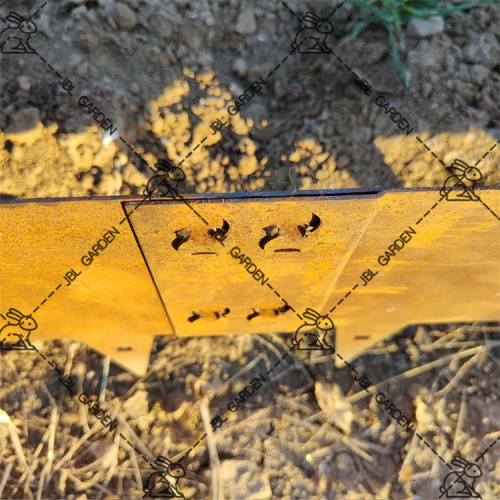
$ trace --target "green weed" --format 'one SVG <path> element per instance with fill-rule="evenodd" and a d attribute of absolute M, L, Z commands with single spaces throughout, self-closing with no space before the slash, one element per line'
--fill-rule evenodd
<path fill-rule="evenodd" d="M 348 39 L 352 39 L 358 36 L 367 26 L 374 24 L 383 25 L 389 34 L 391 49 L 391 54 L 396 67 L 406 86 L 409 87 L 407 76 L 398 51 L 405 49 L 405 41 L 403 28 L 411 19 L 426 18 L 437 16 L 445 17 L 455 12 L 463 12 L 480 5 L 495 5 L 497 0 L 481 0 L 445 8 L 437 8 L 438 0 L 373 0 L 369 1 L 357 0 L 347 0 L 346 2 L 359 9 L 358 15 L 347 25 Z"/>

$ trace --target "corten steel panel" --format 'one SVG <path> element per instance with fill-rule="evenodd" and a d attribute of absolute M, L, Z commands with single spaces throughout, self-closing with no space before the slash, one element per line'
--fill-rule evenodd
<path fill-rule="evenodd" d="M 479 202 L 439 202 L 420 223 L 416 224 L 440 199 L 439 193 L 433 190 L 405 192 L 391 191 L 383 196 L 377 212 L 337 282 L 332 283 L 331 293 L 323 309 L 331 309 L 356 282 L 361 284 L 332 314 L 337 327 L 336 345 L 341 355 L 351 358 L 377 341 L 409 324 L 428 323 L 467 322 L 475 320 L 500 320 L 500 222 Z M 378 263 L 378 259 L 402 232 L 410 227 L 417 232 L 411 239 L 384 267 Z M 478 189 L 477 193 L 494 212 L 500 214 L 500 190 Z M 368 268 L 379 273 L 365 287 L 359 277 L 361 272 Z M 366 338 L 353 340 L 357 336 Z"/>
<path fill-rule="evenodd" d="M 172 329 L 139 248 L 127 221 L 120 225 L 124 217 L 122 199 L 61 199 L 46 201 L 12 202 L 0 204 L 0 277 L 1 281 L 0 312 L 4 314 L 12 307 L 28 315 L 47 298 L 45 303 L 33 315 L 39 326 L 31 335 L 30 340 L 61 338 L 78 338 L 98 350 L 111 356 L 114 360 L 135 373 L 143 373 L 147 367 L 154 335 L 173 333 Z M 87 268 L 80 260 L 113 225 L 121 232 Z M 69 287 L 64 276 L 71 268 L 81 273 Z M 132 350 L 118 350 L 132 346 Z"/>
<path fill-rule="evenodd" d="M 322 303 L 331 284 L 354 249 L 375 212 L 380 200 L 379 196 L 343 196 L 324 196 L 270 197 L 262 199 L 225 199 L 189 200 L 190 204 L 209 222 L 208 226 L 182 201 L 153 202 L 145 204 L 130 216 L 130 220 L 167 309 L 177 335 L 182 336 L 227 334 L 232 333 L 293 332 L 297 327 L 298 318 L 291 310 L 278 314 L 274 312 L 285 305 L 281 297 L 300 313 L 303 307 L 316 307 Z M 239 247 L 265 275 L 273 289 L 254 279 L 240 262 L 232 257 L 229 251 L 234 246 Z M 224 247 L 208 233 L 210 229 L 223 226 L 223 219 L 230 225 Z M 297 226 L 311 222 L 314 213 L 322 220 L 318 229 L 304 238 Z M 280 236 L 266 244 L 263 249 L 258 245 L 266 234 L 263 229 L 272 225 L 280 226 Z M 176 232 L 183 229 L 191 231 L 191 238 L 177 250 L 173 248 Z M 195 311 L 202 311 L 203 317 L 195 321 L 189 321 Z M 262 315 L 248 319 L 255 308 L 260 309 Z M 217 319 L 216 312 L 230 309 L 228 314 Z M 127 213 L 132 211 L 134 202 L 126 203 Z"/>
<path fill-rule="evenodd" d="M 331 315 L 337 327 L 336 346 L 345 357 L 352 357 L 377 341 L 410 323 L 499 319 L 500 248 L 500 223 L 480 202 L 436 202 L 440 197 L 436 190 L 409 190 L 363 195 L 357 190 L 336 192 L 287 194 L 255 193 L 229 195 L 187 196 L 188 201 L 209 223 L 208 227 L 184 202 L 158 199 L 143 205 L 130 216 L 137 236 L 179 335 L 201 335 L 246 332 L 293 332 L 302 323 L 292 311 L 274 314 L 286 301 L 300 314 L 308 306 L 325 313 L 336 306 Z M 134 235 L 124 217 L 123 202 L 130 213 L 138 203 L 127 198 L 33 200 L 0 204 L 1 251 L 0 256 L 0 312 L 4 314 L 11 306 L 35 317 L 39 325 L 30 340 L 69 337 L 80 338 L 137 374 L 146 370 L 153 335 L 173 332 Z M 229 253 L 231 246 L 239 246 L 265 274 L 273 288 L 257 283 Z M 400 234 L 411 226 L 417 234 L 384 268 L 376 261 Z M 121 232 L 88 268 L 80 261 L 103 234 L 114 226 Z M 497 214 L 500 210 L 500 190 L 488 188 L 476 191 Z M 230 223 L 224 248 L 207 232 L 210 227 L 222 227 L 223 219 Z M 305 239 L 297 227 L 309 223 L 314 212 L 322 220 L 319 228 Z M 281 235 L 261 248 L 258 243 L 265 235 L 263 228 L 279 224 Z M 192 230 L 191 239 L 176 250 L 172 246 L 176 229 Z M 361 273 L 369 268 L 380 273 L 366 287 L 362 287 Z M 68 287 L 64 274 L 71 269 L 83 273 Z M 187 321 L 194 311 L 202 311 L 205 317 L 193 322 Z M 215 313 L 228 307 L 232 311 L 218 320 Z M 254 308 L 260 308 L 262 315 L 248 320 Z M 117 350 L 131 345 L 132 351 Z"/>
<path fill-rule="evenodd" d="M 326 313 L 344 299 L 330 315 L 337 326 L 336 347 L 344 357 L 352 358 L 379 340 L 412 323 L 487 320 L 498 320 L 500 316 L 498 296 L 500 280 L 500 223 L 480 202 L 439 202 L 420 223 L 416 224 L 440 199 L 438 189 L 394 191 L 366 196 L 299 196 L 286 198 L 206 199 L 189 199 L 189 203 L 209 222 L 208 226 L 182 201 L 155 201 L 145 204 L 131 216 L 131 221 L 177 334 L 183 336 L 251 332 L 294 332 L 301 323 L 292 310 L 275 316 L 271 311 L 283 305 L 275 290 L 300 314 L 307 306 Z M 237 245 L 265 274 L 274 290 L 255 281 L 239 261 L 231 257 L 229 250 Z M 410 226 L 417 233 L 384 267 L 376 259 Z M 500 212 L 500 191 L 491 189 L 477 189 L 478 193 L 495 212 Z M 321 226 L 305 240 L 296 226 L 310 222 L 312 212 L 321 218 Z M 222 227 L 222 219 L 229 223 L 225 249 L 208 232 L 209 228 Z M 259 242 L 265 234 L 263 227 L 280 225 L 280 236 L 260 249 Z M 191 238 L 177 250 L 171 246 L 178 230 L 191 230 Z M 379 274 L 364 288 L 360 275 L 369 268 Z M 270 314 L 249 319 L 255 307 Z M 194 311 L 202 311 L 203 317 L 190 323 Z M 230 313 L 217 319 L 215 312 L 230 308 Z M 298 252 L 274 252 L 291 248 L 302 250 Z M 134 202 L 126 203 L 128 213 L 133 209 Z M 356 290 L 344 297 L 358 283 Z"/>

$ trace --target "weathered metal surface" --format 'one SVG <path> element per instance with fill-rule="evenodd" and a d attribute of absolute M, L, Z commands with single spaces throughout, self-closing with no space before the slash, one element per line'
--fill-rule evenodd
<path fill-rule="evenodd" d="M 276 314 L 285 299 L 299 313 L 310 306 L 324 314 L 336 307 L 331 315 L 337 327 L 336 346 L 344 357 L 352 358 L 379 340 L 412 323 L 490 320 L 500 319 L 498 296 L 500 281 L 500 223 L 480 202 L 441 202 L 438 189 L 391 191 L 384 194 L 338 196 L 334 195 L 252 198 L 230 202 L 226 199 L 193 199 L 188 201 L 209 223 L 208 227 L 183 201 L 157 201 L 144 205 L 131 216 L 131 222 L 178 335 L 209 335 L 244 332 L 294 332 L 301 323 L 293 311 Z M 228 251 L 237 245 L 265 275 L 273 289 L 256 281 Z M 377 260 L 409 226 L 415 231 L 410 241 L 383 267 Z M 494 211 L 500 212 L 500 190 L 486 189 L 477 191 Z M 224 219 L 229 225 L 225 248 L 208 233 L 211 228 L 222 227 Z M 314 213 L 322 220 L 319 228 L 305 239 L 297 227 L 309 223 Z M 260 244 L 270 226 L 279 226 L 281 233 L 262 248 Z M 191 238 L 176 249 L 172 245 L 179 230 L 188 230 Z M 378 274 L 364 287 L 360 275 L 369 268 Z M 129 202 L 126 211 L 132 211 L 134 203 Z"/>
<path fill-rule="evenodd" d="M 293 332 L 300 322 L 292 310 L 281 313 L 286 301 L 299 312 L 304 307 L 317 307 L 323 302 L 329 288 L 362 235 L 380 201 L 377 195 L 344 196 L 305 196 L 234 200 L 223 199 L 201 200 L 189 200 L 190 204 L 209 222 L 208 226 L 182 201 L 145 204 L 131 215 L 130 220 L 167 309 L 176 333 L 181 336 L 227 334 L 232 333 Z M 231 247 L 238 247 L 266 276 L 258 282 L 230 253 Z M 224 248 L 210 233 L 210 229 L 223 226 L 223 220 L 230 224 Z M 310 223 L 314 213 L 322 220 L 318 229 L 307 236 L 302 236 L 299 226 Z M 172 244 L 176 238 L 176 232 L 183 229 L 191 232 L 190 239 L 176 250 Z M 261 242 L 266 236 L 265 227 L 279 225 L 279 236 L 260 247 Z M 134 203 L 126 203 L 126 211 L 132 211 Z M 194 320 L 193 314 L 201 311 L 202 318 Z M 249 319 L 259 309 L 261 314 Z M 226 308 L 230 310 L 227 314 L 220 315 Z"/>
<path fill-rule="evenodd" d="M 389 336 L 408 324 L 462 322 L 478 320 L 498 321 L 500 316 L 500 223 L 480 202 L 452 202 L 442 201 L 432 209 L 441 196 L 434 190 L 420 191 L 393 191 L 385 193 L 375 215 L 338 280 L 333 282 L 330 294 L 321 310 L 331 309 L 357 281 L 361 285 L 331 314 L 337 327 L 336 346 L 343 356 L 351 359 L 378 341 Z M 376 261 L 409 225 L 417 232 L 412 238 L 384 267 Z M 495 213 L 500 214 L 500 190 L 477 190 L 478 194 Z M 380 272 L 364 287 L 359 275 L 367 268 Z M 429 214 L 419 224 L 415 223 L 430 210 Z"/>
<path fill-rule="evenodd" d="M 34 316 L 39 326 L 31 335 L 31 340 L 63 338 L 77 338 L 111 357 L 116 362 L 139 375 L 147 369 L 153 336 L 173 332 L 137 243 L 127 221 L 120 225 L 124 217 L 122 198 L 106 199 L 90 199 L 13 202 L 0 205 L 0 277 L 1 281 L 0 312 L 4 314 L 11 306 L 29 315 L 40 305 Z M 83 265 L 81 259 L 113 225 L 121 232 L 88 266 Z M 70 269 L 80 274 L 69 287 L 64 276 Z"/>
<path fill-rule="evenodd" d="M 35 317 L 39 326 L 30 339 L 79 338 L 138 375 L 146 370 L 153 336 L 175 332 L 181 336 L 237 333 L 294 332 L 302 323 L 298 316 L 306 307 L 329 313 L 337 328 L 336 347 L 344 358 L 353 358 L 379 340 L 412 323 L 488 320 L 500 319 L 500 223 L 480 202 L 442 202 L 437 189 L 365 193 L 361 190 L 289 193 L 251 193 L 228 195 L 187 195 L 185 199 L 208 224 L 183 202 L 156 198 L 134 211 L 139 201 L 129 198 L 33 200 L 0 204 L 0 276 L 1 280 L 0 313 L 5 314 L 11 306 Z M 413 228 L 412 239 L 383 266 L 377 260 L 406 229 Z M 120 233 L 85 267 L 81 259 L 114 226 Z M 237 246 L 264 274 L 258 282 L 245 268 L 229 251 Z M 500 213 L 500 189 L 475 190 L 494 212 Z M 365 287 L 360 275 L 368 269 L 378 273 Z M 214 228 L 226 230 L 224 246 L 214 238 Z M 72 269 L 80 274 L 68 287 L 64 275 Z M 284 309 L 285 301 L 297 311 Z M 124 219 L 124 208 L 129 214 L 130 223 Z"/>

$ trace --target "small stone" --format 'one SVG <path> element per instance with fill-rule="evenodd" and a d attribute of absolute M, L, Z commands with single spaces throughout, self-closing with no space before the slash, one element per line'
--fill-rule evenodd
<path fill-rule="evenodd" d="M 470 70 L 471 79 L 474 84 L 484 86 L 487 81 L 490 74 L 489 70 L 483 66 L 478 64 L 474 64 Z"/>
<path fill-rule="evenodd" d="M 109 196 L 114 195 L 116 184 L 115 176 L 109 173 L 103 173 L 100 178 L 99 183 L 95 184 L 95 188 L 96 194 L 105 196 Z"/>
<path fill-rule="evenodd" d="M 114 14 L 114 19 L 118 27 L 127 31 L 132 30 L 136 26 L 137 22 L 137 17 L 135 13 L 126 5 L 119 3 L 115 5 Z"/>
<path fill-rule="evenodd" d="M 29 91 L 31 87 L 31 82 L 29 77 L 25 76 L 20 76 L 17 81 L 20 88 L 25 91 Z"/>
<path fill-rule="evenodd" d="M 135 167 L 131 164 L 127 164 L 123 170 L 123 181 L 132 186 L 138 186 L 136 187 L 144 186 L 148 182 L 148 178 Z"/>
<path fill-rule="evenodd" d="M 241 58 L 237 58 L 234 63 L 232 69 L 234 73 L 238 76 L 242 78 L 246 76 L 248 69 L 246 62 Z"/>
<path fill-rule="evenodd" d="M 465 62 L 470 63 L 475 63 L 476 61 L 476 56 L 478 52 L 479 48 L 479 47 L 476 41 L 471 41 L 473 42 L 468 43 L 462 50 L 463 57 Z"/>
<path fill-rule="evenodd" d="M 411 66 L 418 66 L 425 69 L 438 68 L 442 54 L 438 47 L 432 45 L 432 43 L 427 41 L 421 41 L 417 49 L 411 50 L 408 54 L 408 61 Z"/>
<path fill-rule="evenodd" d="M 244 177 L 254 174 L 258 169 L 258 163 L 256 157 L 244 154 L 246 155 L 242 155 L 241 159 L 238 166 L 238 170 L 240 175 Z"/>
<path fill-rule="evenodd" d="M 80 36 L 78 40 L 78 44 L 82 51 L 90 54 L 94 52 L 97 48 L 98 44 L 97 38 L 93 36 L 88 34 L 85 34 Z"/>
<path fill-rule="evenodd" d="M 79 181 L 83 188 L 89 191 L 93 188 L 94 184 L 94 178 L 92 174 L 88 172 L 84 172 L 80 177 Z"/>
<path fill-rule="evenodd" d="M 320 169 L 315 172 L 315 178 L 318 180 L 323 180 L 329 177 L 332 174 L 327 170 L 329 169 Z"/>
<path fill-rule="evenodd" d="M 207 27 L 214 27 L 217 23 L 215 18 L 211 16 L 209 16 L 205 19 L 205 23 Z"/>
<path fill-rule="evenodd" d="M 78 19 L 84 15 L 87 14 L 88 10 L 86 6 L 84 5 L 79 5 L 81 6 L 77 7 L 71 11 L 71 15 L 72 19 Z"/>
<path fill-rule="evenodd" d="M 5 131 L 5 134 L 13 133 L 17 133 L 36 128 L 38 124 L 41 121 L 39 109 L 32 107 L 28 107 L 21 110 L 12 115 L 9 125 Z"/>
<path fill-rule="evenodd" d="M 250 35 L 256 32 L 257 26 L 255 18 L 253 11 L 249 9 L 244 9 L 238 17 L 237 23 L 235 28 L 238 33 L 242 35 Z"/>
<path fill-rule="evenodd" d="M 411 20 L 408 24 L 407 31 L 408 35 L 422 38 L 438 34 L 443 32 L 444 28 L 444 20 L 441 16 L 438 16 L 427 19 L 415 19 Z"/>

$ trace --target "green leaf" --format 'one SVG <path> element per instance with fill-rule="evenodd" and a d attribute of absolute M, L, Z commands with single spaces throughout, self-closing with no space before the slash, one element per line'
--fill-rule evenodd
<path fill-rule="evenodd" d="M 394 63 L 406 86 L 409 86 L 404 67 L 400 58 L 399 49 L 403 49 L 405 44 L 403 27 L 412 19 L 425 18 L 436 16 L 444 17 L 456 12 L 465 11 L 483 5 L 497 5 L 497 0 L 480 0 L 444 8 L 438 8 L 438 0 L 346 0 L 349 4 L 360 9 L 353 20 L 348 24 L 347 29 L 349 33 L 348 39 L 354 38 L 371 24 L 383 25 L 388 32 L 390 37 L 391 53 Z"/>
<path fill-rule="evenodd" d="M 394 34 L 390 25 L 386 25 L 387 31 L 389 32 L 391 48 L 391 54 L 395 65 L 400 75 L 401 76 L 406 87 L 409 88 L 409 86 L 406 74 L 405 69 L 399 55 L 395 41 Z"/>

